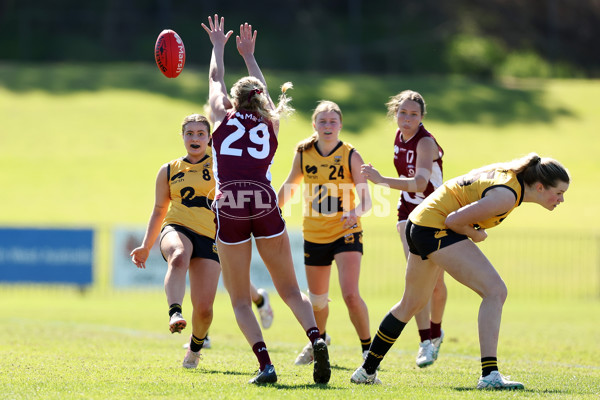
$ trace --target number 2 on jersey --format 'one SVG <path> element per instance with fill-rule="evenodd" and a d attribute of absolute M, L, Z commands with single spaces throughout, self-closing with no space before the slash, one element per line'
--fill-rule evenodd
<path fill-rule="evenodd" d="M 247 149 L 249 155 L 257 159 L 264 159 L 269 155 L 270 149 L 269 140 L 270 136 L 267 125 L 264 123 L 260 123 L 248 132 L 250 140 L 259 146 L 259 148 L 249 147 Z M 235 142 L 241 139 L 246 132 L 245 128 L 236 117 L 228 121 L 227 124 L 236 127 L 237 129 L 225 138 L 222 143 L 221 150 L 221 154 L 233 156 L 242 156 L 243 152 L 243 148 L 237 148 L 234 146 Z"/>

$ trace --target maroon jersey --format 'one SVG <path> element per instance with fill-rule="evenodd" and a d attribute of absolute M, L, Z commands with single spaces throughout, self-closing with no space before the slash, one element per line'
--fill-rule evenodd
<path fill-rule="evenodd" d="M 212 139 L 214 176 L 218 186 L 222 184 L 233 181 L 244 180 L 256 181 L 267 184 L 271 182 L 270 168 L 278 143 L 273 127 L 271 122 L 262 118 L 257 112 L 235 111 L 229 112 L 214 133 Z"/>
<path fill-rule="evenodd" d="M 425 137 L 430 137 L 435 141 L 438 147 L 438 159 L 433 162 L 432 173 L 426 188 L 424 192 L 412 192 L 402 191 L 398 203 L 398 217 L 399 221 L 406 220 L 410 212 L 430 194 L 443 183 L 442 164 L 443 150 L 432 135 L 421 124 L 416 134 L 406 142 L 404 140 L 399 129 L 396 134 L 394 144 L 394 164 L 399 177 L 404 178 L 411 178 L 415 176 L 416 168 L 417 150 L 417 146 L 420 140 Z"/>
<path fill-rule="evenodd" d="M 220 241 L 227 244 L 237 244 L 250 240 L 252 235 L 256 238 L 268 238 L 280 235 L 285 231 L 285 224 L 279 212 L 276 193 L 271 185 L 271 177 L 270 168 L 278 143 L 272 123 L 262 118 L 258 113 L 246 111 L 230 111 L 213 134 L 213 168 L 216 185 L 216 193 L 213 208 L 216 214 L 217 236 Z"/>

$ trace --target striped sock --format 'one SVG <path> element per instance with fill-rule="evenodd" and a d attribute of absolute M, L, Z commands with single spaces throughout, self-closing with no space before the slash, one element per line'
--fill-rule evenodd
<path fill-rule="evenodd" d="M 189 347 L 191 351 L 196 352 L 200 351 L 202 349 L 206 336 L 205 337 L 201 339 L 196 337 L 197 336 L 192 335 L 190 340 L 190 344 Z"/>
<path fill-rule="evenodd" d="M 263 306 L 264 304 L 264 297 L 262 296 L 260 296 L 259 300 L 255 304 L 257 308 L 259 308 Z"/>
<path fill-rule="evenodd" d="M 174 303 L 169 306 L 169 317 L 171 317 L 174 313 L 178 312 L 180 313 L 182 312 L 182 308 L 180 304 Z"/>
<path fill-rule="evenodd" d="M 498 371 L 498 368 L 497 357 L 483 357 L 481 358 L 482 370 L 482 375 L 483 377 L 488 376 L 491 372 L 496 371 Z"/>
<path fill-rule="evenodd" d="M 373 374 L 384 357 L 400 335 L 406 324 L 393 316 L 390 311 L 386 316 L 381 323 L 370 347 L 368 356 L 363 365 L 363 366 L 368 374 Z"/>
<path fill-rule="evenodd" d="M 361 343 L 362 351 L 363 352 L 367 350 L 369 350 L 370 346 L 372 342 L 371 337 L 370 337 L 366 339 L 360 339 Z"/>

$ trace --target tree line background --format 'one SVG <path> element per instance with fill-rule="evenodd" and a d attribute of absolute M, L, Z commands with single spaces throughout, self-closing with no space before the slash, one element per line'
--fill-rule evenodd
<path fill-rule="evenodd" d="M 199 0 L 0 0 L 0 60 L 27 62 L 62 62 L 147 61 L 153 57 L 153 46 L 159 32 L 166 28 L 174 29 L 183 38 L 187 52 L 187 64 L 207 65 L 210 53 L 210 43 L 199 23 L 207 21 L 207 16 L 217 13 L 226 17 L 226 28 L 236 31 L 240 23 L 249 22 L 260 32 L 257 53 L 262 67 L 306 71 L 397 74 L 408 73 L 458 73 L 481 77 L 505 76 L 528 77 L 598 77 L 600 73 L 600 53 L 597 42 L 600 37 L 600 0 L 426 0 L 412 1 L 390 0 L 332 0 L 328 1 L 290 0 L 281 1 Z M 227 66 L 242 67 L 241 59 L 227 54 Z M 235 52 L 235 46 L 230 43 L 228 52 Z"/>

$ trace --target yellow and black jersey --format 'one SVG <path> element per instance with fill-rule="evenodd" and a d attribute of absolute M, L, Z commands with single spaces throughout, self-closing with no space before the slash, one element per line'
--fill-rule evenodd
<path fill-rule="evenodd" d="M 350 163 L 354 148 L 349 144 L 340 142 L 329 155 L 322 155 L 315 145 L 301 153 L 301 166 L 304 179 L 304 213 L 303 226 L 304 240 L 315 243 L 330 243 L 343 236 L 352 233 L 362 231 L 359 218 L 356 225 L 349 229 L 342 228 L 344 223 L 341 219 L 344 211 L 349 211 L 355 207 L 355 194 L 354 183 L 351 171 Z"/>
<path fill-rule="evenodd" d="M 446 229 L 445 220 L 450 213 L 483 198 L 488 190 L 498 187 L 503 187 L 512 191 L 515 196 L 515 204 L 511 209 L 504 213 L 482 221 L 478 221 L 476 225 L 485 229 L 493 227 L 501 223 L 523 200 L 524 189 L 522 179 L 512 171 L 503 169 L 497 169 L 489 171 L 478 172 L 455 178 L 446 182 L 414 209 L 409 216 L 410 221 L 417 225 L 441 229 Z"/>
<path fill-rule="evenodd" d="M 161 229 L 168 224 L 174 224 L 183 226 L 199 234 L 214 239 L 216 230 L 214 219 L 214 214 L 211 208 L 215 193 L 215 183 L 212 168 L 212 158 L 208 153 L 200 162 L 193 164 L 182 158 L 170 161 L 168 165 L 167 176 L 170 192 L 171 201 Z"/>

